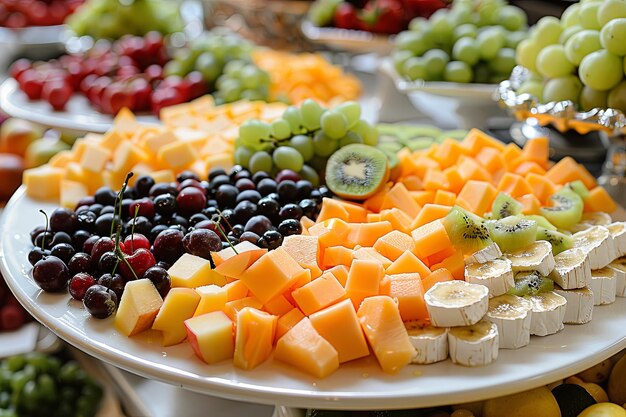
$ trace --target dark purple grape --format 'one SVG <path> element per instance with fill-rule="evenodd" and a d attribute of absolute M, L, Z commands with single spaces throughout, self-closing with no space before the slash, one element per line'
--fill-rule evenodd
<path fill-rule="evenodd" d="M 122 219 L 125 219 L 132 218 L 132 215 L 130 214 L 131 210 L 131 205 L 132 207 L 136 200 L 128 198 L 126 198 L 121 201 L 121 207 L 118 208 L 118 210 L 121 210 L 121 215 Z M 133 210 L 133 214 L 134 216 L 134 212 Z"/>
<path fill-rule="evenodd" d="M 107 235 L 111 233 L 111 229 L 115 233 L 117 227 L 120 223 L 118 218 L 112 213 L 106 213 L 100 215 L 97 219 L 95 223 L 95 229 L 97 234 L 101 235 Z"/>
<path fill-rule="evenodd" d="M 243 231 L 249 231 L 254 233 L 260 236 L 264 234 L 268 230 L 269 230 L 273 227 L 272 223 L 269 218 L 263 215 L 258 215 L 251 218 L 246 224 Z"/>
<path fill-rule="evenodd" d="M 270 178 L 265 178 L 260 181 L 257 185 L 257 190 L 262 196 L 266 196 L 271 193 L 273 193 L 277 191 L 277 184 L 275 180 Z"/>
<path fill-rule="evenodd" d="M 302 211 L 303 216 L 305 216 L 312 220 L 314 220 L 318 213 L 318 209 L 316 201 L 315 201 L 311 199 L 304 199 L 300 201 L 298 205 L 299 205 Z"/>
<path fill-rule="evenodd" d="M 65 263 L 60 259 L 54 256 L 47 256 L 35 264 L 33 268 L 33 279 L 42 290 L 49 292 L 58 292 L 64 290 L 70 278 L 69 270 Z"/>
<path fill-rule="evenodd" d="M 314 188 L 311 182 L 307 180 L 301 180 L 296 183 L 297 191 L 297 198 L 301 200 L 309 197 Z"/>
<path fill-rule="evenodd" d="M 204 191 L 194 187 L 188 187 L 181 190 L 176 199 L 179 213 L 184 216 L 190 216 L 193 214 L 198 213 L 205 207 L 207 199 Z"/>
<path fill-rule="evenodd" d="M 236 188 L 240 191 L 251 190 L 255 190 L 256 186 L 254 182 L 250 179 L 246 178 L 243 178 L 238 180 L 235 184 Z"/>
<path fill-rule="evenodd" d="M 162 260 L 172 264 L 181 257 L 184 252 L 183 241 L 184 234 L 179 230 L 169 228 L 159 233 L 159 234 L 154 241 L 153 246 L 153 252 L 157 261 Z"/>
<path fill-rule="evenodd" d="M 99 278 L 97 282 L 98 284 L 110 289 L 115 293 L 118 299 L 121 299 L 125 286 L 127 281 L 118 273 L 113 274 L 109 273 L 105 273 Z"/>
<path fill-rule="evenodd" d="M 275 230 L 267 230 L 262 236 L 259 240 L 259 245 L 270 250 L 276 249 L 282 244 L 283 238 L 282 234 Z"/>
<path fill-rule="evenodd" d="M 170 269 L 172 265 L 164 261 L 158 261 L 155 266 L 159 267 L 166 270 L 166 271 Z"/>
<path fill-rule="evenodd" d="M 292 203 L 289 203 L 282 206 L 279 212 L 279 217 L 281 220 L 290 219 L 294 219 L 299 220 L 302 216 L 303 212 L 300 206 Z"/>
<path fill-rule="evenodd" d="M 206 194 L 205 192 L 205 188 L 202 186 L 201 182 L 192 178 L 190 178 L 183 181 L 179 184 L 179 190 L 183 190 L 184 189 L 190 187 L 196 188 Z"/>
<path fill-rule="evenodd" d="M 50 214 L 50 229 L 55 232 L 61 231 L 70 234 L 74 232 L 76 228 L 77 224 L 77 217 L 75 212 L 66 208 L 57 208 Z"/>
<path fill-rule="evenodd" d="M 251 181 L 251 174 L 248 170 L 242 169 L 244 170 L 239 171 L 234 174 L 231 173 L 230 178 L 231 176 L 231 180 L 236 182 L 237 181 L 241 179 L 250 179 Z"/>
<path fill-rule="evenodd" d="M 41 233 L 35 238 L 35 246 L 42 247 L 42 244 L 44 249 L 50 249 L 52 246 L 52 241 L 54 237 L 53 233 L 49 231 Z"/>
<path fill-rule="evenodd" d="M 37 236 L 45 231 L 45 226 L 36 226 L 30 233 L 31 244 L 35 245 L 35 240 Z"/>
<path fill-rule="evenodd" d="M 130 219 L 125 223 L 124 227 L 124 231 L 125 235 L 130 235 L 133 230 L 133 223 L 134 225 L 134 233 L 142 234 L 147 236 L 150 232 L 154 226 L 152 222 L 147 218 L 143 216 L 139 216 L 135 219 Z"/>
<path fill-rule="evenodd" d="M 280 200 L 283 204 L 295 201 L 297 197 L 297 190 L 296 183 L 291 180 L 284 180 L 278 184 L 277 189 L 277 193 Z"/>
<path fill-rule="evenodd" d="M 266 216 L 270 218 L 277 216 L 280 210 L 280 206 L 279 202 L 273 199 L 267 197 L 263 197 L 257 204 L 257 213 Z"/>
<path fill-rule="evenodd" d="M 96 235 L 92 235 L 85 241 L 82 248 L 82 252 L 84 252 L 91 255 L 92 250 L 95 244 L 100 238 L 100 236 Z"/>
<path fill-rule="evenodd" d="M 95 203 L 95 198 L 92 196 L 87 196 L 80 199 L 77 204 L 75 210 L 77 210 L 82 207 L 89 206 Z"/>
<path fill-rule="evenodd" d="M 215 194 L 215 198 L 220 208 L 224 209 L 227 208 L 233 208 L 236 204 L 237 197 L 239 190 L 234 186 L 230 184 L 221 184 L 217 189 Z"/>
<path fill-rule="evenodd" d="M 95 223 L 97 219 L 97 215 L 90 211 L 84 211 L 77 214 L 77 225 L 78 229 L 84 230 L 89 232 L 93 232 L 95 227 Z"/>
<path fill-rule="evenodd" d="M 189 224 L 190 226 L 194 226 L 200 222 L 209 220 L 209 219 L 205 214 L 201 213 L 196 213 L 189 218 Z"/>
<path fill-rule="evenodd" d="M 187 180 L 194 180 L 199 182 L 201 180 L 200 179 L 197 174 L 192 171 L 188 170 L 186 170 L 179 173 L 176 178 L 177 182 L 182 183 Z"/>
<path fill-rule="evenodd" d="M 244 233 L 244 226 L 241 224 L 235 224 L 237 225 L 233 225 L 233 226 L 230 233 L 234 234 L 232 235 L 238 238 Z"/>
<path fill-rule="evenodd" d="M 186 234 L 183 239 L 183 245 L 184 249 L 187 253 L 207 259 L 210 259 L 210 252 L 220 251 L 221 247 L 221 238 L 213 231 L 205 229 L 196 229 Z"/>
<path fill-rule="evenodd" d="M 84 244 L 91 236 L 92 235 L 88 232 L 83 230 L 77 230 L 73 235 L 71 239 L 72 240 L 72 244 L 77 251 L 82 251 L 83 249 Z"/>
<path fill-rule="evenodd" d="M 128 199 L 133 200 L 137 198 L 137 195 L 133 187 L 126 187 L 122 195 L 122 199 Z"/>
<path fill-rule="evenodd" d="M 117 209 L 113 207 L 115 206 L 109 206 L 103 207 L 99 205 L 97 205 L 98 207 L 90 211 L 94 212 L 96 215 L 100 216 L 104 214 L 116 214 Z"/>
<path fill-rule="evenodd" d="M 155 185 L 155 181 L 150 175 L 144 175 L 139 177 L 135 183 L 135 187 L 136 193 L 139 198 L 144 197 L 148 197 L 150 192 L 151 187 Z"/>
<path fill-rule="evenodd" d="M 236 224 L 233 211 L 230 209 L 226 209 L 221 212 L 221 214 L 219 217 L 219 223 L 225 232 L 229 232 L 234 224 Z"/>
<path fill-rule="evenodd" d="M 233 166 L 232 167 L 228 174 L 230 178 L 234 178 L 233 177 L 240 172 L 245 171 L 245 168 L 241 165 L 237 164 Z"/>
<path fill-rule="evenodd" d="M 68 243 L 59 243 L 51 248 L 50 253 L 51 255 L 56 257 L 62 260 L 66 264 L 68 264 L 70 260 L 75 254 L 75 249 Z"/>
<path fill-rule="evenodd" d="M 115 312 L 118 302 L 118 298 L 114 291 L 102 285 L 96 284 L 88 288 L 83 299 L 83 303 L 86 309 L 93 317 L 101 319 L 107 318 Z"/>
<path fill-rule="evenodd" d="M 168 225 L 158 224 L 152 228 L 147 236 L 151 242 L 153 242 L 159 234 L 163 231 L 168 229 Z"/>
<path fill-rule="evenodd" d="M 205 229 L 213 231 L 217 233 L 217 227 L 216 223 L 212 220 L 203 220 L 195 225 L 194 228 L 197 229 Z"/>
<path fill-rule="evenodd" d="M 98 189 L 94 196 L 95 202 L 104 206 L 113 206 L 117 198 L 117 194 L 109 187 L 104 186 Z"/>
<path fill-rule="evenodd" d="M 333 193 L 325 186 L 323 185 L 319 187 L 318 187 L 317 191 L 318 190 L 322 198 L 324 197 L 328 198 L 332 198 L 333 197 Z"/>
<path fill-rule="evenodd" d="M 232 230 L 227 236 L 227 241 L 231 243 L 233 246 L 238 244 L 239 242 L 240 244 L 239 238 L 233 235 L 232 234 Z"/>
<path fill-rule="evenodd" d="M 309 198 L 315 201 L 319 204 L 321 204 L 322 200 L 322 196 L 319 190 L 314 190 L 310 193 L 310 197 Z"/>
<path fill-rule="evenodd" d="M 164 216 L 170 216 L 174 214 L 177 210 L 177 206 L 176 197 L 172 194 L 166 193 L 158 195 L 154 199 L 154 208 L 157 213 Z"/>
<path fill-rule="evenodd" d="M 257 171 L 259 172 L 254 173 L 252 177 L 253 182 L 254 182 L 258 185 L 261 180 L 267 178 L 271 178 L 269 174 L 267 172 L 261 171 Z"/>
<path fill-rule="evenodd" d="M 257 244 L 260 237 L 256 233 L 248 231 L 244 232 L 244 234 L 243 232 L 239 238 L 240 242 L 247 241 L 256 245 Z"/>
<path fill-rule="evenodd" d="M 249 201 L 255 204 L 261 199 L 261 195 L 258 191 L 254 190 L 246 190 L 241 192 L 237 195 L 236 202 L 237 204 L 241 202 L 242 201 Z"/>
<path fill-rule="evenodd" d="M 118 264 L 119 259 L 117 253 L 113 251 L 103 253 L 98 262 L 98 270 L 100 274 L 111 273 Z"/>
<path fill-rule="evenodd" d="M 38 261 L 42 260 L 45 256 L 49 256 L 50 252 L 47 250 L 42 250 L 40 246 L 35 246 L 34 248 L 29 251 L 28 258 L 30 264 L 34 266 Z"/>
<path fill-rule="evenodd" d="M 75 275 L 78 273 L 89 273 L 93 272 L 93 265 L 92 261 L 91 256 L 86 253 L 82 252 L 78 252 L 72 257 L 68 263 L 68 268 L 71 275 Z"/>
<path fill-rule="evenodd" d="M 301 180 L 301 178 L 298 173 L 292 170 L 287 169 L 283 169 L 277 173 L 276 177 L 275 177 L 277 182 L 280 183 L 287 180 L 293 181 L 295 183 L 300 180 Z"/>
<path fill-rule="evenodd" d="M 257 211 L 257 205 L 250 201 L 240 201 L 237 205 L 233 211 L 234 216 L 237 222 L 245 224 L 252 216 L 256 215 Z"/>
<path fill-rule="evenodd" d="M 209 171 L 208 176 L 209 181 L 211 181 L 215 178 L 219 176 L 226 176 L 227 174 L 225 170 L 221 168 L 214 168 Z"/>
<path fill-rule="evenodd" d="M 215 190 L 216 190 L 222 185 L 231 184 L 230 179 L 227 175 L 218 175 L 210 180 L 210 186 L 209 184 L 210 189 Z"/>
<path fill-rule="evenodd" d="M 171 282 L 170 277 L 166 269 L 158 266 L 148 268 L 141 278 L 148 279 L 152 282 L 162 298 L 165 298 L 171 287 Z"/>
<path fill-rule="evenodd" d="M 115 250 L 115 242 L 109 237 L 100 237 L 94 244 L 90 254 L 93 262 L 97 264 L 102 256 L 105 252 L 110 252 Z"/>
<path fill-rule="evenodd" d="M 205 210 L 211 209 L 215 209 L 219 207 L 218 201 L 214 199 L 211 199 L 207 200 L 207 209 L 206 207 L 203 211 L 204 215 L 205 213 L 206 215 Z"/>
<path fill-rule="evenodd" d="M 282 221 L 278 227 L 278 230 L 284 237 L 292 235 L 298 235 L 302 233 L 302 225 L 298 220 L 294 219 L 287 219 Z"/>
<path fill-rule="evenodd" d="M 72 244 L 72 239 L 68 233 L 64 232 L 56 232 L 52 240 L 52 246 L 62 243 Z"/>
<path fill-rule="evenodd" d="M 154 198 L 160 195 L 169 194 L 175 196 L 179 193 L 176 184 L 168 183 L 157 183 L 150 188 L 149 196 Z"/>

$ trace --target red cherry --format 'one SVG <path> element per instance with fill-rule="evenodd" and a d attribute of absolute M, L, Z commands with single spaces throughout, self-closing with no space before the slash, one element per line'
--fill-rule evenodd
<path fill-rule="evenodd" d="M 139 200 L 135 200 L 129 207 L 129 215 L 131 219 L 133 218 L 138 207 L 137 215 L 146 217 L 151 220 L 155 214 L 155 210 L 153 201 L 149 198 L 146 197 Z"/>
<path fill-rule="evenodd" d="M 147 77 L 149 81 L 163 80 L 163 69 L 160 65 L 154 64 L 147 67 L 144 73 Z"/>
<path fill-rule="evenodd" d="M 69 292 L 72 297 L 77 300 L 83 300 L 85 293 L 90 286 L 96 284 L 96 280 L 92 275 L 85 273 L 78 273 L 71 278 L 69 282 Z"/>
<path fill-rule="evenodd" d="M 151 105 L 152 89 L 149 83 L 145 79 L 141 78 L 135 78 L 131 83 L 130 88 L 135 98 L 135 109 L 138 111 L 146 111 L 150 110 Z"/>
<path fill-rule="evenodd" d="M 158 115 L 162 108 L 182 103 L 186 101 L 176 89 L 167 87 L 163 88 L 160 87 L 152 93 L 152 103 L 151 107 L 153 113 Z"/>
<path fill-rule="evenodd" d="M 100 104 L 102 111 L 108 114 L 114 115 L 124 108 L 134 109 L 134 103 L 135 101 L 133 96 L 121 83 L 113 83 L 104 89 L 102 95 Z"/>
<path fill-rule="evenodd" d="M 6 27 L 11 28 L 21 28 L 26 27 L 28 23 L 27 19 L 25 15 L 19 12 L 14 12 L 9 15 L 4 24 Z"/>
<path fill-rule="evenodd" d="M 206 205 L 207 200 L 204 190 L 189 186 L 189 187 L 182 189 L 177 196 L 176 199 L 179 211 L 184 216 L 189 216 L 202 210 Z"/>
<path fill-rule="evenodd" d="M 142 248 L 149 250 L 151 246 L 149 239 L 142 234 L 134 233 L 134 234 L 127 236 L 124 241 L 124 246 L 127 254 L 132 254 L 137 250 Z"/>
<path fill-rule="evenodd" d="M 139 248 L 130 256 L 125 256 L 125 258 L 128 262 L 128 264 L 124 261 L 120 262 L 119 267 L 121 275 L 127 280 L 134 280 L 136 275 L 140 279 L 148 269 L 156 265 L 156 261 L 152 253 L 147 249 L 143 248 Z M 132 272 L 128 265 L 129 263 L 132 270 Z M 134 270 L 135 275 L 132 274 Z"/>
<path fill-rule="evenodd" d="M 201 73 L 197 71 L 192 71 L 186 76 L 184 81 L 186 85 L 190 99 L 194 99 L 202 96 L 208 93 L 208 86 L 206 82 L 205 82 Z"/>
<path fill-rule="evenodd" d="M 50 103 L 54 110 L 59 111 L 63 110 L 73 93 L 73 90 L 67 82 L 59 80 L 53 80 L 45 83 L 42 90 L 42 98 Z"/>
<path fill-rule="evenodd" d="M 94 74 L 90 74 L 83 78 L 79 86 L 79 89 L 83 94 L 88 95 L 89 91 L 93 85 L 94 83 L 98 78 L 98 76 Z"/>
<path fill-rule="evenodd" d="M 94 243 L 90 253 L 92 260 L 95 265 L 99 261 L 102 255 L 106 252 L 113 251 L 115 248 L 115 241 L 109 237 L 101 237 Z M 122 245 L 122 243 L 119 244 Z"/>

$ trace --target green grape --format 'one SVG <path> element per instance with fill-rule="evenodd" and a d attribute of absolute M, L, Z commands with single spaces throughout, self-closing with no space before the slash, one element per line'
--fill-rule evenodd
<path fill-rule="evenodd" d="M 468 37 L 465 37 L 458 40 L 455 44 L 452 51 L 452 58 L 459 61 L 462 61 L 472 66 L 478 62 L 480 58 L 480 51 L 477 44 L 476 40 Z"/>
<path fill-rule="evenodd" d="M 214 56 L 211 52 L 204 52 L 196 59 L 194 67 L 198 71 L 202 74 L 204 80 L 209 83 L 213 83 L 218 78 L 221 73 L 221 66 Z"/>
<path fill-rule="evenodd" d="M 297 134 L 301 133 L 303 123 L 301 111 L 297 108 L 293 106 L 289 106 L 283 113 L 282 118 L 288 122 L 290 126 L 292 134 Z"/>
<path fill-rule="evenodd" d="M 575 67 L 566 57 L 565 48 L 561 45 L 555 44 L 545 47 L 539 54 L 536 63 L 537 71 L 543 76 L 547 78 L 556 78 L 565 76 L 572 73 Z"/>
<path fill-rule="evenodd" d="M 526 13 L 521 9 L 515 6 L 508 5 L 501 8 L 499 15 L 498 23 L 508 30 L 511 31 L 517 31 L 523 29 L 527 24 L 527 20 Z"/>
<path fill-rule="evenodd" d="M 352 144 L 359 144 L 363 143 L 363 140 L 360 135 L 356 134 L 355 132 L 349 131 L 344 137 L 339 140 L 339 148 L 341 148 L 347 145 Z"/>
<path fill-rule="evenodd" d="M 326 0 L 324 1 L 315 2 L 311 7 L 308 13 L 308 16 L 312 23 L 320 27 L 329 25 L 332 22 L 335 11 L 341 0 Z"/>
<path fill-rule="evenodd" d="M 241 78 L 241 72 L 246 65 L 246 62 L 242 60 L 232 60 L 227 62 L 223 69 L 223 73 L 230 76 L 234 78 Z"/>
<path fill-rule="evenodd" d="M 579 99 L 581 108 L 585 111 L 588 111 L 595 108 L 601 108 L 603 109 L 607 107 L 607 101 L 609 93 L 608 91 L 600 91 L 594 90 L 589 87 L 585 86 L 583 88 Z"/>
<path fill-rule="evenodd" d="M 607 23 L 600 31 L 600 41 L 603 47 L 610 53 L 619 56 L 626 56 L 626 18 L 616 18 Z"/>
<path fill-rule="evenodd" d="M 499 50 L 504 46 L 506 38 L 505 37 L 505 32 L 499 27 L 491 27 L 479 33 L 476 39 L 476 44 L 480 52 L 481 59 L 489 60 L 495 58 Z"/>
<path fill-rule="evenodd" d="M 291 128 L 288 122 L 281 118 L 273 121 L 270 125 L 270 130 L 271 136 L 279 140 L 286 139 L 291 136 Z"/>
<path fill-rule="evenodd" d="M 498 51 L 497 56 L 493 60 L 489 62 L 490 68 L 495 72 L 499 74 L 510 74 L 515 66 L 515 50 L 510 48 L 503 48 Z"/>
<path fill-rule="evenodd" d="M 354 127 L 361 117 L 361 108 L 360 104 L 354 101 L 347 101 L 333 108 L 333 110 L 342 113 L 346 117 L 347 121 L 348 129 Z"/>
<path fill-rule="evenodd" d="M 365 120 L 360 119 L 356 126 L 352 128 L 352 131 L 357 134 L 362 138 L 364 144 L 371 146 L 376 146 L 378 143 L 378 138 L 379 134 L 378 130 Z"/>
<path fill-rule="evenodd" d="M 609 108 L 613 108 L 621 111 L 626 114 L 626 81 L 623 81 L 615 87 L 609 92 L 607 102 Z"/>
<path fill-rule="evenodd" d="M 298 150 L 288 146 L 281 146 L 274 150 L 272 157 L 275 166 L 280 170 L 285 169 L 289 169 L 297 172 L 301 170 L 304 163 L 303 157 Z"/>
<path fill-rule="evenodd" d="M 450 37 L 452 36 L 454 26 L 449 17 L 447 9 L 438 9 L 429 19 L 432 32 L 437 36 Z"/>
<path fill-rule="evenodd" d="M 312 167 L 307 165 L 303 165 L 302 169 L 299 172 L 299 174 L 302 179 L 310 181 L 313 186 L 316 187 L 318 186 L 320 182 L 320 178 L 318 173 Z"/>
<path fill-rule="evenodd" d="M 220 79 L 224 78 L 224 80 L 221 84 L 216 94 L 223 99 L 225 103 L 233 102 L 238 100 L 242 91 L 241 85 L 239 81 L 235 79 L 230 78 L 224 74 Z"/>
<path fill-rule="evenodd" d="M 563 101 L 569 100 L 573 102 L 576 102 L 582 89 L 582 85 L 578 77 L 571 75 L 567 76 L 548 80 L 545 84 L 543 92 L 542 102 Z"/>
<path fill-rule="evenodd" d="M 395 43 L 395 48 L 399 51 L 410 51 L 413 55 L 417 56 L 421 56 L 425 52 L 432 46 L 429 41 L 425 41 L 423 34 L 426 32 L 423 30 L 421 31 L 406 31 L 402 32 L 396 36 Z"/>
<path fill-rule="evenodd" d="M 523 82 L 520 86 L 515 92 L 519 95 L 524 94 L 528 94 L 535 97 L 539 100 L 543 97 L 543 92 L 544 86 L 543 82 L 539 81 L 532 81 L 526 80 L 528 81 Z"/>
<path fill-rule="evenodd" d="M 612 54 L 605 50 L 599 50 L 589 54 L 582 59 L 578 72 L 580 79 L 585 85 L 597 90 L 608 90 L 616 86 L 623 78 L 622 58 Z"/>
<path fill-rule="evenodd" d="M 254 152 L 254 150 L 245 146 L 238 146 L 234 152 L 234 163 L 240 165 L 244 167 L 248 167 L 249 165 L 250 159 Z"/>
<path fill-rule="evenodd" d="M 460 25 L 472 23 L 473 19 L 472 12 L 472 6 L 468 4 L 464 4 L 456 2 L 455 5 L 449 13 L 449 17 L 454 27 L 458 27 Z"/>
<path fill-rule="evenodd" d="M 578 25 L 580 25 L 580 17 L 579 10 L 582 3 L 574 3 L 567 8 L 561 15 L 561 21 L 562 25 L 566 28 Z"/>
<path fill-rule="evenodd" d="M 526 68 L 532 71 L 536 71 L 536 60 L 538 55 L 542 48 L 539 44 L 532 39 L 526 39 L 521 41 L 516 50 L 516 62 Z"/>
<path fill-rule="evenodd" d="M 406 61 L 414 56 L 412 52 L 405 50 L 399 51 L 397 50 L 392 52 L 391 57 L 394 67 L 398 73 L 402 73 L 403 66 Z"/>
<path fill-rule="evenodd" d="M 468 23 L 467 24 L 463 24 L 455 28 L 453 32 L 453 39 L 455 42 L 464 37 L 476 38 L 477 34 L 477 29 L 475 25 Z"/>
<path fill-rule="evenodd" d="M 622 0 L 604 0 L 598 10 L 598 22 L 602 28 L 610 21 L 614 19 L 621 18 L 626 18 L 626 2 Z"/>
<path fill-rule="evenodd" d="M 430 79 L 438 80 L 442 78 L 445 66 L 450 60 L 449 55 L 444 51 L 440 49 L 433 49 L 428 51 L 424 54 L 422 58 L 426 67 L 426 69 Z"/>
<path fill-rule="evenodd" d="M 467 63 L 460 61 L 450 61 L 446 66 L 444 73 L 444 80 L 450 82 L 464 83 L 468 83 L 472 81 L 473 76 L 473 72 L 471 67 Z"/>
<path fill-rule="evenodd" d="M 245 90 L 240 91 L 239 97 L 237 100 L 233 100 L 233 101 L 237 101 L 238 99 L 242 99 L 252 101 L 266 101 L 267 97 L 267 94 L 264 94 L 262 91 L 254 89 L 255 90 L 247 89 Z"/>
<path fill-rule="evenodd" d="M 272 157 L 268 152 L 262 151 L 254 153 L 251 157 L 249 161 L 249 170 L 253 173 L 260 172 L 258 171 L 263 171 L 268 173 L 272 170 L 273 166 L 273 162 Z"/>
<path fill-rule="evenodd" d="M 598 18 L 598 11 L 601 3 L 595 2 L 588 2 L 581 5 L 579 9 L 579 15 L 580 23 L 583 28 L 588 29 L 600 30 L 601 28 Z"/>
<path fill-rule="evenodd" d="M 308 136 L 304 135 L 296 135 L 291 138 L 289 142 L 291 146 L 299 152 L 302 156 L 304 161 L 308 161 L 315 155 L 315 151 L 312 139 Z"/>
<path fill-rule="evenodd" d="M 595 51 L 601 49 L 600 34 L 597 30 L 582 30 L 571 37 L 565 44 L 565 53 L 568 60 L 575 65 L 579 65 L 583 58 L 590 53 Z"/>
<path fill-rule="evenodd" d="M 429 26 L 429 24 L 428 19 L 427 19 L 423 17 L 415 17 L 410 21 L 409 26 L 408 25 L 410 31 L 419 31 Z"/>
<path fill-rule="evenodd" d="M 320 126 L 320 121 L 322 114 L 326 111 L 317 102 L 311 99 L 306 99 L 300 106 L 300 110 L 303 126 L 309 131 L 317 130 Z"/>
<path fill-rule="evenodd" d="M 325 135 L 332 139 L 338 140 L 344 136 L 348 130 L 348 120 L 346 116 L 341 112 L 334 110 L 329 110 L 323 114 L 320 121 L 322 131 L 326 134 Z"/>
<path fill-rule="evenodd" d="M 505 46 L 506 47 L 514 49 L 525 39 L 526 39 L 528 35 L 526 31 L 516 31 L 512 32 L 508 32 L 506 35 Z"/>
<path fill-rule="evenodd" d="M 555 17 L 551 16 L 545 16 L 540 19 L 534 27 L 531 37 L 540 48 L 542 48 L 549 45 L 558 43 L 560 37 L 563 30 L 559 20 Z"/>
<path fill-rule="evenodd" d="M 479 26 L 483 26 L 494 25 L 498 23 L 499 12 L 502 5 L 500 2 L 494 1 L 483 1 L 478 4 L 478 9 L 477 22 Z"/>
<path fill-rule="evenodd" d="M 408 79 L 412 81 L 419 80 L 424 80 L 428 78 L 428 73 L 424 59 L 420 57 L 414 57 L 409 59 L 404 63 L 402 72 Z"/>
<path fill-rule="evenodd" d="M 242 82 L 242 86 L 246 89 L 255 89 L 261 85 L 261 70 L 253 64 L 248 64 L 241 69 L 240 75 Z"/>
<path fill-rule="evenodd" d="M 559 43 L 565 45 L 567 41 L 573 37 L 576 34 L 582 31 L 584 31 L 583 30 L 582 26 L 578 25 L 574 25 L 576 26 L 572 26 L 565 28 L 565 29 L 562 33 L 559 39 Z"/>
<path fill-rule="evenodd" d="M 239 135 L 242 145 L 252 147 L 250 148 L 256 149 L 262 141 L 270 138 L 270 124 L 257 120 L 247 120 L 239 127 Z"/>
<path fill-rule="evenodd" d="M 189 71 L 184 67 L 183 61 L 174 60 L 170 60 L 172 61 L 167 62 L 163 68 L 163 74 L 166 76 L 174 76 L 185 77 Z"/>
<path fill-rule="evenodd" d="M 313 139 L 313 143 L 314 151 L 317 156 L 324 157 L 329 157 L 338 147 L 338 141 L 330 138 L 324 132 L 320 130 L 315 135 Z"/>

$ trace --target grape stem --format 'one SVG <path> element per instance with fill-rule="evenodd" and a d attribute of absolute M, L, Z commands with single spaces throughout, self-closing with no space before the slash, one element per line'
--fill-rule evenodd
<path fill-rule="evenodd" d="M 114 213 L 117 213 L 118 217 L 118 221 L 121 223 L 122 216 L 121 215 L 121 202 L 123 194 L 128 186 L 128 182 L 133 175 L 134 175 L 132 171 L 127 174 L 127 175 L 120 190 L 117 195 L 114 205 Z M 110 237 L 112 237 L 115 223 L 115 218 L 114 218 L 111 225 L 110 233 Z"/>
<path fill-rule="evenodd" d="M 228 220 L 224 218 L 221 211 L 217 208 L 218 213 L 219 217 L 217 224 L 217 227 L 219 231 L 226 240 L 235 253 L 235 254 L 239 254 L 235 248 L 232 243 L 228 238 L 223 228 L 220 223 L 223 219 L 231 230 L 233 228 L 232 227 L 228 221 Z"/>
<path fill-rule="evenodd" d="M 48 216 L 44 211 L 40 209 L 39 212 L 43 214 L 46 220 L 46 225 L 42 239 L 41 248 L 43 253 L 45 250 L 45 241 L 46 235 L 48 231 L 49 225 L 49 221 Z"/>

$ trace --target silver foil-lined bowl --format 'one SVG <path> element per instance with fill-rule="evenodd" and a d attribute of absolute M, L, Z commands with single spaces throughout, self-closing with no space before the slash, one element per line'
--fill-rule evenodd
<path fill-rule="evenodd" d="M 573 129 L 582 134 L 600 130 L 612 134 L 626 133 L 626 115 L 617 109 L 604 109 L 596 108 L 586 112 L 579 111 L 576 105 L 571 101 L 552 102 L 543 104 L 539 102 L 538 98 L 528 94 L 519 94 L 515 92 L 528 76 L 529 72 L 525 67 L 516 66 L 509 79 L 501 82 L 496 91 L 494 97 L 497 102 L 505 108 L 520 121 L 530 118 L 536 119 L 542 126 L 551 125 L 562 132 Z"/>

